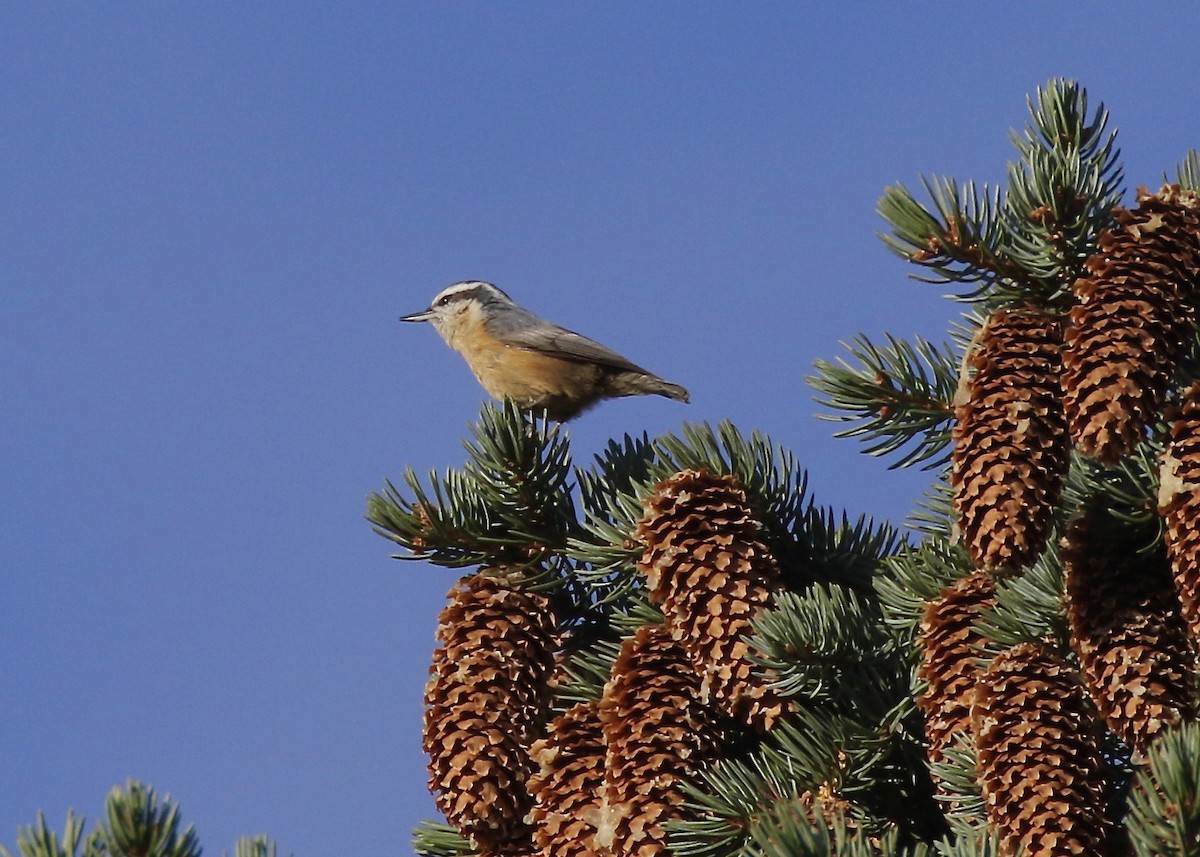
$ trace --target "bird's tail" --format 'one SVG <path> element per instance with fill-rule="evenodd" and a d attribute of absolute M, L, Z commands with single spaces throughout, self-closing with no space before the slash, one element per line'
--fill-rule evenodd
<path fill-rule="evenodd" d="M 656 378 L 657 388 L 652 392 L 685 403 L 690 403 L 690 394 L 685 388 L 679 385 L 664 381 Z"/>
<path fill-rule="evenodd" d="M 649 373 L 626 372 L 611 377 L 609 382 L 610 394 L 616 396 L 659 395 L 686 403 L 690 401 L 689 393 L 684 387 L 666 381 Z"/>

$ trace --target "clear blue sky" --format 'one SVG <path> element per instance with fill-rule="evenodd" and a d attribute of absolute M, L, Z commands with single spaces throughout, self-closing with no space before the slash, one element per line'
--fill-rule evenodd
<path fill-rule="evenodd" d="M 577 460 L 585 464 L 609 437 L 728 418 L 796 450 L 821 502 L 901 521 L 929 477 L 890 473 L 818 420 L 803 375 L 854 332 L 941 335 L 959 309 L 919 282 L 878 242 L 875 203 L 885 185 L 936 172 L 994 182 L 1012 155 L 1006 131 L 1025 120 L 1025 96 L 1051 76 L 1076 77 L 1113 110 L 1131 185 L 1156 183 L 1200 137 L 1196 12 L 1192 4 L 574 3 L 129 3 L 5 3 L 0 15 L 0 654 L 0 843 L 44 809 L 57 826 L 69 806 L 94 818 L 109 787 L 131 775 L 173 794 L 213 855 L 244 834 L 267 832 L 300 857 L 407 853 L 410 827 L 432 811 L 419 744 L 420 702 L 437 616 L 453 572 L 398 562 L 363 520 L 366 495 L 403 470 L 456 467 L 483 392 L 430 329 L 397 323 L 450 281 L 489 278 L 535 311 L 589 334 L 693 392 L 690 407 L 661 399 L 612 402 L 570 426 Z"/>

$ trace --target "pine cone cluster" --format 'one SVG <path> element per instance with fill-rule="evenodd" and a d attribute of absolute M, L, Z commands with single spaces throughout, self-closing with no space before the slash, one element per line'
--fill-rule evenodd
<path fill-rule="evenodd" d="M 664 822 L 683 816 L 683 797 L 677 786 L 681 779 L 718 755 L 722 739 L 714 710 L 701 699 L 700 679 L 685 650 L 662 625 L 646 625 L 625 641 L 600 704 L 600 720 L 607 747 L 602 807 L 597 816 L 596 844 L 618 857 L 655 857 L 666 853 Z"/>
<path fill-rule="evenodd" d="M 425 748 L 430 757 L 431 784 L 441 811 L 489 857 L 511 854 L 571 855 L 612 854 L 616 857 L 644 857 L 665 853 L 664 823 L 682 813 L 678 780 L 715 756 L 722 742 L 719 708 L 765 730 L 779 716 L 783 703 L 753 676 L 748 638 L 752 618 L 771 603 L 781 575 L 764 543 L 744 492 L 731 477 L 684 471 L 661 484 L 649 500 L 637 533 L 645 547 L 640 565 L 652 599 L 663 607 L 668 625 L 643 627 L 625 642 L 600 702 L 575 706 L 549 722 L 549 689 L 557 642 L 548 599 L 514 586 L 502 570 L 485 570 L 462 580 L 441 617 L 431 679 L 426 691 Z"/>
<path fill-rule="evenodd" d="M 578 704 L 550 720 L 548 687 L 554 670 L 555 624 L 547 598 L 515 587 L 501 570 L 486 570 L 461 580 L 440 618 L 431 679 L 427 686 L 424 746 L 430 758 L 431 786 L 445 818 L 473 840 L 482 857 L 587 857 L 591 855 L 650 857 L 667 853 L 663 824 L 684 814 L 678 781 L 718 755 L 725 739 L 720 712 L 703 699 L 702 678 L 684 647 L 661 625 L 645 625 L 624 642 L 601 700 Z"/>
<path fill-rule="evenodd" d="M 1039 646 L 1026 643 L 1012 648 L 993 659 L 976 688 L 971 714 L 987 816 L 992 828 L 1000 833 L 1004 857 L 1021 853 L 1026 857 L 1051 857 L 1104 854 L 1109 825 L 1105 816 L 1105 789 L 1104 762 L 1098 746 L 1099 726 L 1074 671 Z"/>
<path fill-rule="evenodd" d="M 918 679 L 925 686 L 916 703 L 924 715 L 930 762 L 940 760 L 944 749 L 952 743 L 957 735 L 970 732 L 971 697 L 979 677 L 979 670 L 976 664 L 984 639 L 973 627 L 981 612 L 995 604 L 995 586 L 991 575 L 976 571 L 943 590 L 939 599 L 928 603 L 921 624 L 921 662 L 918 668 Z"/>
<path fill-rule="evenodd" d="M 1170 443 L 1165 453 L 1160 474 L 1160 509 L 1165 525 L 1165 540 L 1183 615 L 1193 641 L 1200 642 L 1200 382 L 1190 388 L 1183 398 L 1178 415 L 1172 424 Z"/>
<path fill-rule="evenodd" d="M 1110 729 L 1140 755 L 1155 735 L 1194 713 L 1190 677 L 1194 664 L 1165 557 L 1158 553 L 1140 555 L 1105 538 L 1102 526 L 1084 515 L 1072 524 L 1066 537 L 1062 557 L 1065 567 L 1071 642 L 1079 656 L 1083 674 L 1092 697 Z"/>
<path fill-rule="evenodd" d="M 600 852 L 594 840 L 600 815 L 605 770 L 606 744 L 600 720 L 599 701 L 575 704 L 551 722 L 547 735 L 533 744 L 531 755 L 539 770 L 528 781 L 528 789 L 535 802 L 528 818 L 533 826 L 534 852 L 552 857 L 589 857 Z"/>
<path fill-rule="evenodd" d="M 965 401 L 957 405 L 951 480 L 964 543 L 977 567 L 999 570 L 1013 570 L 1033 562 L 1044 547 L 1053 519 L 1052 511 L 1070 458 L 1061 398 L 1061 324 L 1055 317 L 1033 309 L 994 312 L 980 332 L 978 349 L 969 356 L 973 371 Z"/>
<path fill-rule="evenodd" d="M 1070 313 L 1071 324 L 1065 334 L 1063 389 L 1065 408 L 1073 440 L 1080 450 L 1111 464 L 1132 450 L 1142 439 L 1146 426 L 1158 416 L 1196 315 L 1197 278 L 1200 267 L 1200 195 L 1169 184 L 1153 195 L 1141 188 L 1136 210 L 1115 209 L 1116 226 L 1100 235 L 1097 253 L 1087 261 L 1089 276 L 1076 282 L 1074 289 L 1078 301 Z"/>
<path fill-rule="evenodd" d="M 995 591 L 979 572 L 959 581 L 926 607 L 921 626 L 920 707 L 925 716 L 930 760 L 936 762 L 965 725 L 968 704 L 989 820 L 1004 838 L 1004 851 L 1038 855 L 1102 853 L 1109 823 L 1104 818 L 1104 766 L 1097 744 L 1104 725 L 1133 749 L 1135 763 L 1161 732 L 1196 715 L 1193 642 L 1200 636 L 1200 390 L 1197 383 L 1181 405 L 1162 464 L 1160 503 L 1174 584 L 1165 557 L 1121 542 L 1118 524 L 1084 513 L 1072 524 L 1063 548 L 1071 644 L 1079 658 L 1082 679 L 1055 656 L 1031 644 L 1011 648 L 980 675 L 973 663 L 983 642 L 972 629 L 977 613 L 995 603 Z M 1075 302 L 1065 332 L 1058 318 L 1044 311 L 1014 306 L 989 317 L 967 357 L 971 371 L 956 403 L 951 482 L 961 538 L 976 567 L 990 573 L 1013 571 L 1037 560 L 1051 531 L 1072 445 L 1109 466 L 1134 450 L 1161 414 L 1194 330 L 1200 301 L 1200 195 L 1170 184 L 1154 195 L 1140 190 L 1136 210 L 1115 209 L 1115 226 L 1101 235 L 1084 277 L 1074 283 Z"/>
<path fill-rule="evenodd" d="M 548 682 L 554 668 L 557 630 L 547 597 L 515 587 L 502 569 L 487 569 L 463 579 L 450 593 L 450 602 L 439 616 L 438 641 L 425 694 L 423 746 L 429 757 L 430 786 L 438 806 L 448 820 L 474 839 L 483 854 L 505 854 L 529 840 L 525 817 L 532 803 L 525 785 L 534 768 L 529 749 L 543 731 L 550 698 Z"/>
<path fill-rule="evenodd" d="M 645 503 L 645 514 L 635 534 L 645 547 L 638 568 L 645 574 L 651 601 L 661 606 L 671 636 L 681 643 L 704 678 L 702 699 L 712 699 L 732 716 L 761 729 L 769 729 L 783 710 L 782 700 L 754 677 L 748 637 L 755 614 L 773 604 L 773 594 L 781 585 L 781 575 L 775 559 L 759 537 L 760 525 L 751 510 L 745 493 L 733 477 L 685 470 L 660 483 Z"/>

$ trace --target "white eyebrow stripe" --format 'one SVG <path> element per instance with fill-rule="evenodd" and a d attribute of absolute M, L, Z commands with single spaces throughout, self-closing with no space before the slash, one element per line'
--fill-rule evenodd
<path fill-rule="evenodd" d="M 446 287 L 433 298 L 434 305 L 440 300 L 479 293 L 485 293 L 500 290 L 491 284 L 484 281 L 471 280 L 459 282 Z"/>

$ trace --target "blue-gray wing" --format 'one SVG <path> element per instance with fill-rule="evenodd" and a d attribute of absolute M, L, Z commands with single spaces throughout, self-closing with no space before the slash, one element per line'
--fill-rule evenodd
<path fill-rule="evenodd" d="M 540 318 L 522 309 L 520 313 L 510 314 L 506 323 L 493 324 L 488 327 L 498 339 L 511 346 L 524 348 L 564 359 L 596 363 L 616 369 L 651 374 L 610 349 L 591 339 Z"/>

